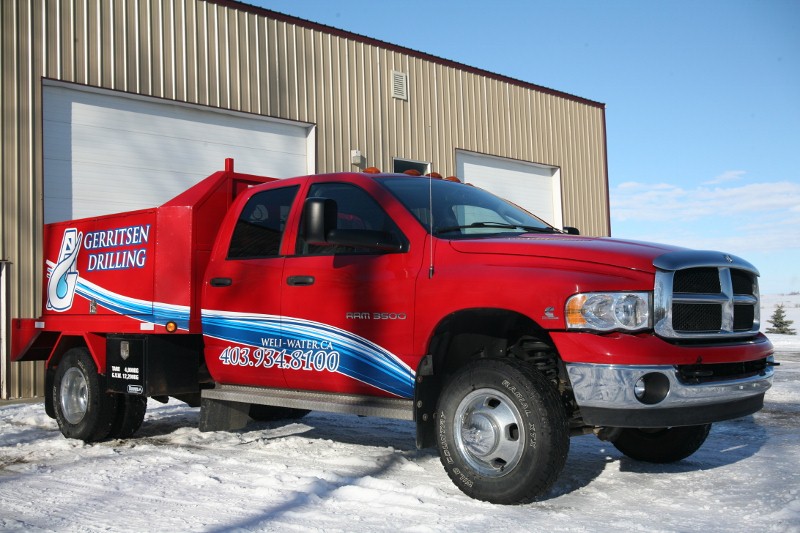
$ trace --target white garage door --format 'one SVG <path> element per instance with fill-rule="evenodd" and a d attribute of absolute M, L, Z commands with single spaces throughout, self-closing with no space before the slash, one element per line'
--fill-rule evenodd
<path fill-rule="evenodd" d="M 46 82 L 43 88 L 44 195 L 45 223 L 158 206 L 216 171 L 224 168 L 224 158 L 233 157 L 237 172 L 282 177 L 310 174 L 314 169 L 313 126 L 241 113 L 236 113 L 121 93 Z"/>
<path fill-rule="evenodd" d="M 457 176 L 463 181 L 485 189 L 522 207 L 557 228 L 563 228 L 563 219 L 561 203 L 561 187 L 560 168 L 458 150 L 456 156 Z"/>

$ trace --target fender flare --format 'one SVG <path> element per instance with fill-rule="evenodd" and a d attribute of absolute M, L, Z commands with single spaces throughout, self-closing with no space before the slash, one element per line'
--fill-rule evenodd
<path fill-rule="evenodd" d="M 53 345 L 49 355 L 46 360 L 46 368 L 50 369 L 58 366 L 64 354 L 69 350 L 75 347 L 84 346 L 88 349 L 89 353 L 94 361 L 99 374 L 106 374 L 106 336 L 102 334 L 87 332 L 61 332 L 58 338 Z"/>

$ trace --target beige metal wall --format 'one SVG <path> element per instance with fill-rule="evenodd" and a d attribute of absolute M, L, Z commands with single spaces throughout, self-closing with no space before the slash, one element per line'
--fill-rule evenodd
<path fill-rule="evenodd" d="M 368 165 L 390 170 L 393 157 L 432 162 L 432 168 L 444 175 L 455 174 L 455 149 L 460 149 L 561 167 L 565 223 L 593 236 L 609 234 L 604 112 L 602 104 L 535 86 L 345 32 L 225 0 L 1 0 L 0 4 L 2 129 L 0 133 L 1 194 L 0 259 L 10 261 L 8 308 L 3 315 L 28 318 L 41 312 L 42 154 L 41 79 L 46 78 L 317 124 L 317 171 L 351 170 L 350 149 L 362 150 Z M 8 340 L 3 338 L 4 397 L 42 396 L 42 365 L 7 363 Z M 391 71 L 408 73 L 409 100 L 391 98 Z"/>

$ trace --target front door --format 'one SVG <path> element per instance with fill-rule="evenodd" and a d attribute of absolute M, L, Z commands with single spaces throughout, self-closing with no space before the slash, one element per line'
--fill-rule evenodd
<path fill-rule="evenodd" d="M 402 251 L 389 253 L 367 248 L 310 245 L 303 240 L 301 230 L 294 256 L 287 257 L 284 269 L 284 286 L 282 295 L 283 339 L 291 361 L 284 371 L 288 386 L 293 388 L 368 395 L 413 397 L 414 374 L 411 364 L 415 280 L 420 267 L 421 256 L 410 253 L 406 244 Z M 408 243 L 401 231 L 379 204 L 367 191 L 352 183 L 312 182 L 307 195 L 335 200 L 338 208 L 337 225 L 339 229 L 394 232 L 400 242 Z"/>

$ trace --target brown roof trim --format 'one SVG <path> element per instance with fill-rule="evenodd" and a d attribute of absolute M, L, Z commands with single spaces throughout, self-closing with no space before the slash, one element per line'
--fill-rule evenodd
<path fill-rule="evenodd" d="M 235 0 L 207 0 L 207 2 L 230 8 L 263 16 L 276 20 L 319 31 L 386 49 L 449 67 L 457 69 L 525 88 L 530 89 L 594 107 L 605 109 L 605 104 L 520 80 L 474 67 L 468 65 L 376 39 L 322 24 L 248 4 Z"/>

